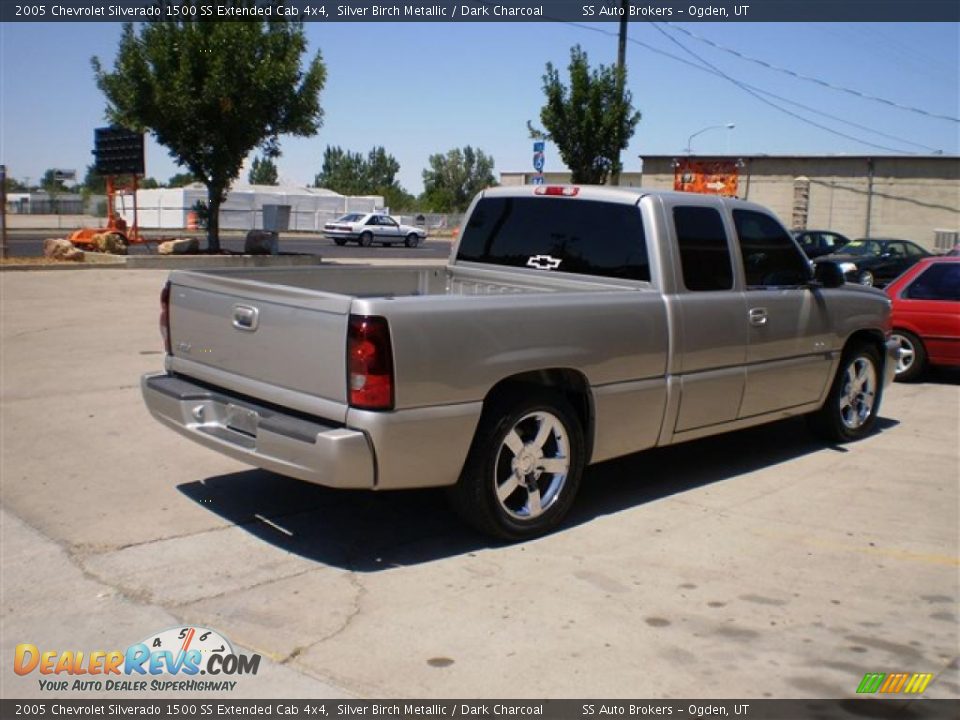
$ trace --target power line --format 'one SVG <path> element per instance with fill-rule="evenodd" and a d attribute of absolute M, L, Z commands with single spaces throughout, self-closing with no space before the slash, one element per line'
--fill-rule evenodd
<path fill-rule="evenodd" d="M 670 35 L 656 23 L 650 23 L 654 28 L 668 39 L 707 67 L 711 68 L 722 77 L 765 104 L 801 121 L 825 131 L 868 146 L 893 152 L 903 152 L 902 150 L 870 142 L 842 132 L 816 122 L 783 107 L 764 97 L 740 81 L 732 77 L 702 58 Z"/>
<path fill-rule="evenodd" d="M 911 112 L 932 118 L 941 119 L 953 122 L 960 123 L 960 118 L 930 112 L 923 109 L 905 105 L 883 98 L 842 86 L 837 85 L 815 77 L 802 74 L 794 71 L 745 54 L 731 48 L 726 47 L 676 24 L 668 22 L 664 24 L 698 41 L 743 60 L 759 65 L 767 69 L 775 71 L 837 91 L 846 93 L 862 99 L 869 100 L 902 110 Z"/>
<path fill-rule="evenodd" d="M 634 38 L 628 38 L 628 41 L 649 51 L 688 66 L 694 69 L 732 81 L 743 89 L 771 97 L 786 103 L 868 132 L 935 153 L 941 150 L 924 145 L 865 126 L 828 113 L 818 108 L 814 108 L 746 83 L 733 80 L 717 69 L 695 63 Z M 809 123 L 819 128 L 866 145 L 899 153 L 909 153 L 909 151 L 874 144 L 864 140 L 838 132 L 828 127 L 818 124 L 767 101 L 762 98 L 758 99 L 804 122 Z M 598 28 L 574 22 L 567 22 L 566 24 L 582 29 L 614 37 L 614 33 Z"/>

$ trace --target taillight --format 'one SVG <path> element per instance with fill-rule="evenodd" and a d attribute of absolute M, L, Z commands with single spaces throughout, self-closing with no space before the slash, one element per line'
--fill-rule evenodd
<path fill-rule="evenodd" d="M 393 363 L 389 330 L 386 318 L 380 317 L 351 315 L 349 322 L 347 353 L 349 402 L 352 407 L 371 410 L 391 410 L 394 403 L 394 392 Z"/>
<path fill-rule="evenodd" d="M 168 281 L 163 288 L 161 294 L 161 310 L 159 320 L 160 332 L 163 339 L 164 350 L 168 354 L 172 354 L 170 334 L 169 306 L 170 294 L 170 284 Z"/>
<path fill-rule="evenodd" d="M 573 197 L 577 195 L 579 191 L 579 187 L 575 186 L 547 186 L 541 185 L 536 187 L 534 191 L 536 195 Z"/>

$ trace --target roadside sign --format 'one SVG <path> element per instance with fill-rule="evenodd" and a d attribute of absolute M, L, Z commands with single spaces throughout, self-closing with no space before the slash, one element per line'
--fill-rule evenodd
<path fill-rule="evenodd" d="M 533 149 L 535 153 L 543 153 L 545 149 L 545 141 L 537 141 L 533 143 Z"/>
<path fill-rule="evenodd" d="M 544 176 L 540 173 L 532 177 L 532 184 L 537 185 L 544 185 Z"/>
<path fill-rule="evenodd" d="M 533 158 L 533 166 L 535 170 L 539 173 L 543 171 L 545 163 L 544 155 L 543 152 L 535 152 Z"/>
<path fill-rule="evenodd" d="M 76 170 L 56 169 L 54 171 L 54 179 L 57 181 L 74 181 L 76 178 Z"/>

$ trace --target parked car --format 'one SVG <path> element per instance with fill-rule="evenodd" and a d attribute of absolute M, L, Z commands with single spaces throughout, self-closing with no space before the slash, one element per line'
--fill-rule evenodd
<path fill-rule="evenodd" d="M 955 246 L 946 253 L 947 256 L 960 256 L 960 245 L 956 245 L 958 246 Z"/>
<path fill-rule="evenodd" d="M 929 365 L 960 366 L 960 257 L 947 257 L 941 256 L 921 260 L 890 284 L 885 291 L 892 301 L 893 338 L 899 343 L 901 352 L 896 371 L 896 380 L 909 381 L 920 377 Z"/>
<path fill-rule="evenodd" d="M 882 286 L 896 277 L 923 258 L 933 255 L 915 243 L 905 240 L 891 239 L 865 238 L 855 240 L 846 245 L 838 252 L 821 256 L 813 262 L 828 260 L 839 264 L 849 282 L 870 286 Z"/>
<path fill-rule="evenodd" d="M 811 260 L 818 257 L 836 252 L 850 242 L 848 238 L 836 232 L 824 230 L 806 230 L 794 232 L 794 236 L 803 251 Z"/>
<path fill-rule="evenodd" d="M 388 215 L 377 213 L 349 213 L 330 223 L 324 225 L 324 236 L 334 241 L 337 245 L 342 246 L 349 242 L 357 242 L 364 247 L 377 243 L 389 246 L 402 243 L 411 248 L 419 245 L 427 236 L 426 230 L 419 227 L 403 225 Z"/>
<path fill-rule="evenodd" d="M 846 284 L 837 264 L 823 263 L 815 270 L 776 217 L 760 205 L 729 198 L 641 189 L 565 185 L 493 188 L 475 197 L 447 266 L 274 268 L 173 271 L 161 297 L 166 371 L 142 378 L 144 401 L 156 419 L 194 441 L 258 467 L 331 487 L 377 490 L 446 486 L 455 511 L 485 533 L 511 541 L 533 537 L 555 528 L 572 505 L 586 465 L 635 452 L 806 414 L 813 430 L 835 443 L 863 438 L 874 429 L 884 388 L 893 378 L 898 347 L 890 339 L 890 301 L 877 289 Z M 183 482 L 188 464 L 173 472 Z"/>

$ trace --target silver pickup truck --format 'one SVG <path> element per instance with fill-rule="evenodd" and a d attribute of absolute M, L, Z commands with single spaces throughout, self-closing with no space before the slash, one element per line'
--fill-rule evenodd
<path fill-rule="evenodd" d="M 857 440 L 873 430 L 883 389 L 893 378 L 897 349 L 890 339 L 890 303 L 879 290 L 845 284 L 838 266 L 826 263 L 813 270 L 795 242 L 774 216 L 758 205 L 732 199 L 638 189 L 562 186 L 488 189 L 473 200 L 447 266 L 174 271 L 162 294 L 161 328 L 166 344 L 165 373 L 146 375 L 141 386 L 148 409 L 158 420 L 193 440 L 255 466 L 327 486 L 375 490 L 448 486 L 453 508 L 480 530 L 510 541 L 532 537 L 555 528 L 573 503 L 584 468 L 589 463 L 802 414 L 830 441 Z"/>

